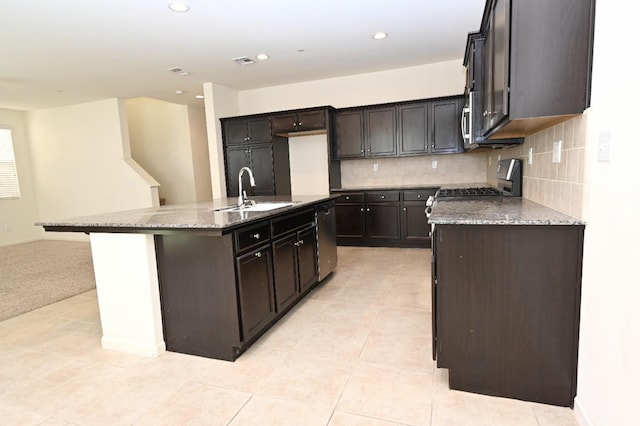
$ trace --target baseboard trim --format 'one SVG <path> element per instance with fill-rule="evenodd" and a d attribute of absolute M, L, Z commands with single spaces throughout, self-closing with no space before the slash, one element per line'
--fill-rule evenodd
<path fill-rule="evenodd" d="M 574 400 L 574 413 L 578 422 L 580 426 L 595 426 L 595 425 L 587 414 L 585 409 L 583 405 L 577 396 Z"/>
<path fill-rule="evenodd" d="M 20 244 L 33 242 L 42 240 L 44 238 L 40 237 L 36 237 L 38 238 L 30 238 L 22 240 L 13 241 L 9 242 L 4 242 L 0 243 L 0 247 L 4 247 L 16 245 Z"/>

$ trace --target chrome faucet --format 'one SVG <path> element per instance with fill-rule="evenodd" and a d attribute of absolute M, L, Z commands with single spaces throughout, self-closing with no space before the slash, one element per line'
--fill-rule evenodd
<path fill-rule="evenodd" d="M 242 186 L 242 176 L 245 170 L 248 172 L 251 187 L 255 187 L 256 185 L 254 177 L 252 172 L 249 167 L 242 167 L 239 172 L 238 179 L 239 183 L 238 184 L 239 189 L 238 204 L 239 207 L 242 207 L 246 205 L 252 205 L 256 203 L 252 200 L 249 200 L 246 194 L 246 191 L 243 191 Z"/>

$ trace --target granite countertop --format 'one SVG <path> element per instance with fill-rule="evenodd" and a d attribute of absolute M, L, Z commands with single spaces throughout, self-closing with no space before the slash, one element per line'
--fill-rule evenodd
<path fill-rule="evenodd" d="M 237 198 L 226 198 L 205 202 L 169 205 L 133 210 L 116 212 L 80 217 L 70 219 L 38 222 L 36 226 L 42 226 L 48 231 L 73 232 L 138 232 L 188 230 L 213 231 L 220 234 L 224 231 L 252 222 L 263 220 L 270 217 L 337 198 L 335 196 L 325 195 L 311 196 L 268 196 L 252 197 L 257 202 L 291 202 L 295 204 L 267 211 L 217 211 L 217 209 L 237 205 Z"/>
<path fill-rule="evenodd" d="M 529 200 L 517 197 L 499 197 L 486 200 L 452 200 L 448 201 L 438 200 L 433 207 L 429 222 L 435 224 L 482 225 L 585 225 L 583 221 L 564 214 Z"/>
<path fill-rule="evenodd" d="M 391 185 L 387 186 L 381 185 L 373 186 L 351 187 L 334 188 L 330 190 L 332 193 L 358 191 L 362 191 L 403 190 L 414 190 L 435 189 L 440 188 L 440 185 L 435 184 L 433 185 Z"/>

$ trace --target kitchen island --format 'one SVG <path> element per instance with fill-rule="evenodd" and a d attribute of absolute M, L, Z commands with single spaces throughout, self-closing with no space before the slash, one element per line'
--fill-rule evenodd
<path fill-rule="evenodd" d="M 433 355 L 438 367 L 449 369 L 449 386 L 453 389 L 571 407 L 576 393 L 577 359 L 584 222 L 517 196 L 486 200 L 437 201 L 430 218 L 433 228 L 432 278 L 433 282 Z"/>
<path fill-rule="evenodd" d="M 320 269 L 333 269 L 337 261 L 335 245 L 335 224 L 326 223 L 334 202 L 334 196 L 277 196 L 253 198 L 258 204 L 252 208 L 234 209 L 236 198 L 219 199 L 209 202 L 164 206 L 38 223 L 47 231 L 88 233 L 90 237 L 103 336 L 102 347 L 148 356 L 157 356 L 166 350 L 233 361 L 318 283 Z"/>

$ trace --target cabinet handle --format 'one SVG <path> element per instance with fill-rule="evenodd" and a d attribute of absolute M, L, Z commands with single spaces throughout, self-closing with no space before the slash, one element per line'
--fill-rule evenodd
<path fill-rule="evenodd" d="M 418 193 L 417 198 L 421 198 L 421 195 L 419 194 Z"/>
<path fill-rule="evenodd" d="M 304 241 L 303 240 L 299 240 L 301 241 L 298 241 L 299 246 L 300 245 L 304 245 Z"/>
<path fill-rule="evenodd" d="M 253 254 L 255 255 L 254 256 L 258 258 L 260 258 L 262 256 L 261 252 L 257 252 Z"/>
<path fill-rule="evenodd" d="M 364 209 L 363 208 L 359 209 L 362 211 L 360 212 L 364 212 Z"/>
<path fill-rule="evenodd" d="M 361 153 L 364 153 L 364 151 L 365 150 L 361 149 Z"/>
<path fill-rule="evenodd" d="M 405 211 L 407 211 L 407 208 L 405 207 L 402 209 Z"/>
<path fill-rule="evenodd" d="M 302 122 L 300 122 L 299 121 L 298 126 L 302 126 Z"/>
<path fill-rule="evenodd" d="M 348 196 L 346 196 L 345 199 L 348 200 L 351 198 Z"/>
<path fill-rule="evenodd" d="M 367 208 L 366 211 L 369 212 L 370 212 L 370 208 Z"/>
<path fill-rule="evenodd" d="M 254 234 L 253 233 L 252 237 L 257 240 L 260 239 L 260 234 L 258 233 Z"/>
<path fill-rule="evenodd" d="M 381 199 L 384 199 L 386 197 L 383 195 L 382 194 Z"/>

